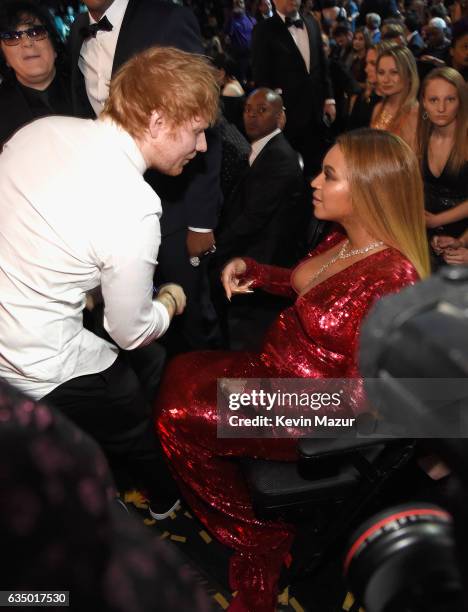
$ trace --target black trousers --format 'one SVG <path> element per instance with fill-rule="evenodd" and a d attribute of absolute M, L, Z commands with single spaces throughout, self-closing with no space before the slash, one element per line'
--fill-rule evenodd
<path fill-rule="evenodd" d="M 193 267 L 190 263 L 186 245 L 187 230 L 184 229 L 163 237 L 158 254 L 158 265 L 156 269 L 155 282 L 157 286 L 170 281 L 182 285 L 187 298 L 186 308 L 183 314 L 173 318 L 168 330 L 158 341 L 163 344 L 170 356 L 194 350 L 203 350 L 217 348 L 216 327 L 216 314 L 210 300 L 206 267 L 209 258 L 203 259 L 199 267 Z"/>
<path fill-rule="evenodd" d="M 77 377 L 60 385 L 41 400 L 56 407 L 79 427 L 89 434 L 100 444 L 108 459 L 117 481 L 119 470 L 124 467 L 129 469 L 136 485 L 145 487 L 153 505 L 171 505 L 179 495 L 177 486 L 170 473 L 159 441 L 156 435 L 150 406 L 141 383 L 132 367 L 126 361 L 125 356 L 119 354 L 115 362 L 107 369 L 98 373 Z M 158 368 L 162 369 L 163 363 L 153 363 L 152 373 Z"/>

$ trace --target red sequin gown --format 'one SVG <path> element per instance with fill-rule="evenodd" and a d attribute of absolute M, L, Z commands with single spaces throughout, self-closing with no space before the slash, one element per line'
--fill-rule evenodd
<path fill-rule="evenodd" d="M 285 523 L 258 520 L 254 515 L 246 485 L 235 458 L 245 457 L 293 460 L 297 457 L 295 439 L 217 439 L 216 378 L 311 377 L 357 377 L 357 345 L 360 323 L 374 301 L 417 280 L 418 276 L 410 262 L 392 248 L 371 254 L 315 286 L 282 313 L 267 333 L 261 353 L 210 351 L 189 353 L 172 360 L 165 373 L 156 405 L 157 428 L 163 446 L 185 498 L 197 516 L 220 541 L 234 550 L 230 565 L 230 579 L 232 590 L 239 591 L 229 610 L 256 612 L 272 612 L 275 608 L 279 573 L 288 553 L 294 534 L 293 528 Z M 248 259 L 246 277 L 255 279 L 254 285 L 281 295 L 297 296 L 291 285 L 294 280 L 294 271 L 259 264 Z M 310 256 L 316 255 L 332 247 L 345 238 L 337 232 L 330 235 Z"/>

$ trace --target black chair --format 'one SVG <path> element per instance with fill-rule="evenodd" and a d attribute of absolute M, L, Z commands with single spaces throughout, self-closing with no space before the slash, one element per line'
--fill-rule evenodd
<path fill-rule="evenodd" d="M 252 497 L 254 510 L 259 518 L 284 520 L 297 526 L 298 532 L 292 551 L 292 563 L 287 573 L 283 576 L 282 583 L 291 584 L 313 574 L 332 554 L 336 555 L 340 546 L 358 523 L 369 513 L 375 510 L 375 501 L 389 481 L 406 466 L 414 454 L 414 441 L 383 438 L 362 438 L 302 439 L 298 441 L 300 459 L 296 462 L 283 462 L 263 460 L 243 460 L 243 468 Z"/>

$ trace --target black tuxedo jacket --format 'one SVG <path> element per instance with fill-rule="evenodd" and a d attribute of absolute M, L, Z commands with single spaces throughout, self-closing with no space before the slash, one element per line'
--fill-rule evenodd
<path fill-rule="evenodd" d="M 309 125 L 312 121 L 321 122 L 324 100 L 333 96 L 328 70 L 328 65 L 323 49 L 319 27 L 313 18 L 305 16 L 304 23 L 308 34 L 310 50 L 310 70 L 308 74 L 303 58 L 288 29 L 280 17 L 276 14 L 269 19 L 259 22 L 253 31 L 252 52 L 252 62 L 253 78 L 257 87 L 268 87 L 274 89 L 281 89 L 287 115 L 286 131 L 297 131 Z"/>
<path fill-rule="evenodd" d="M 303 251 L 302 247 L 310 219 L 311 206 L 297 152 L 293 150 L 284 136 L 280 133 L 272 138 L 265 146 L 251 166 L 247 169 L 224 206 L 217 234 L 217 260 L 220 265 L 229 258 L 235 256 L 249 256 L 262 263 L 284 266 L 289 266 L 296 262 Z"/>
<path fill-rule="evenodd" d="M 180 177 L 166 177 L 150 169 L 144 177 L 163 201 L 163 215 L 161 221 L 161 230 L 163 236 L 188 227 L 215 228 L 221 202 L 221 193 L 219 183 L 219 172 L 221 160 L 221 141 L 215 130 L 207 130 L 208 152 L 198 155 L 185 169 Z M 198 24 L 192 12 L 173 4 L 157 0 L 129 0 L 119 34 L 113 63 L 112 74 L 116 72 L 120 66 L 137 53 L 154 45 L 165 46 L 173 46 L 185 51 L 197 53 L 203 52 Z M 71 73 L 74 114 L 81 117 L 94 117 L 94 113 L 87 97 L 84 79 L 78 65 L 79 54 L 83 41 L 80 30 L 89 24 L 89 14 L 85 13 L 78 16 L 73 25 L 70 36 Z"/>

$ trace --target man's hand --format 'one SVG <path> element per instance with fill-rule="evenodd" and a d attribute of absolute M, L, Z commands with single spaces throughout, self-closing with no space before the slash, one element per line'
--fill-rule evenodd
<path fill-rule="evenodd" d="M 211 249 L 215 243 L 213 231 L 207 232 L 197 232 L 189 229 L 187 231 L 186 244 L 189 257 L 199 257 Z"/>
<path fill-rule="evenodd" d="M 336 107 L 334 103 L 324 103 L 323 113 L 329 116 L 331 124 L 335 121 L 336 117 Z"/>
<path fill-rule="evenodd" d="M 174 283 L 168 283 L 161 286 L 156 299 L 161 302 L 168 310 L 171 316 L 183 314 L 186 304 L 186 297 L 184 291 L 181 286 Z"/>

